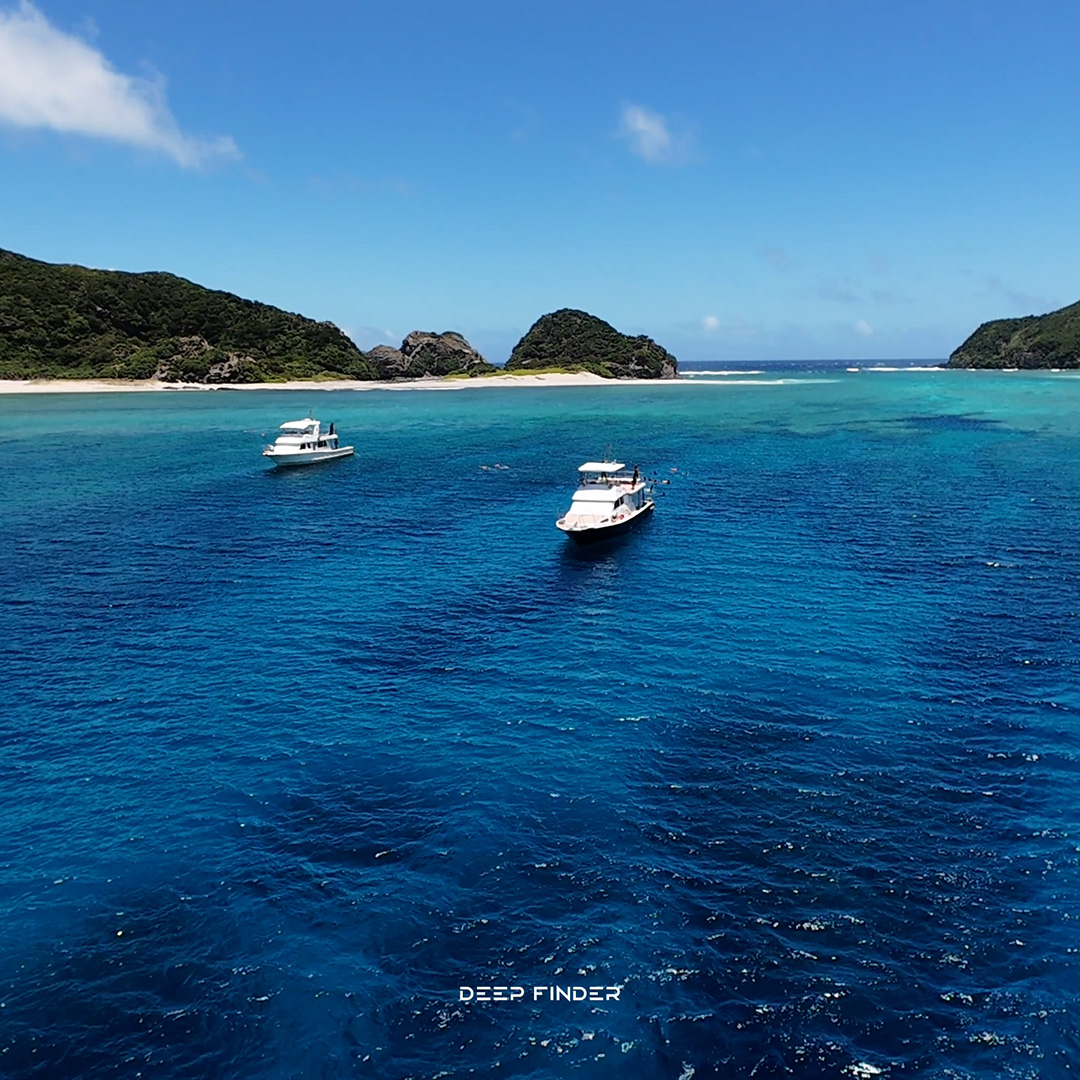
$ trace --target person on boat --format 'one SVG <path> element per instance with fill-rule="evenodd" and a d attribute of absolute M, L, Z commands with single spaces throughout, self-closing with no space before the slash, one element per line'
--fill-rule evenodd
<path fill-rule="evenodd" d="M 632 478 L 632 482 L 636 485 L 638 481 L 639 477 L 639 469 L 637 465 L 635 465 Z"/>

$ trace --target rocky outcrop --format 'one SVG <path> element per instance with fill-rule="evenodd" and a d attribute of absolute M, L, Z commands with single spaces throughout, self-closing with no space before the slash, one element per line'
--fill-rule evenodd
<path fill-rule="evenodd" d="M 455 332 L 434 333 L 415 331 L 407 336 L 401 345 L 401 353 L 408 359 L 411 372 L 420 370 L 427 375 L 469 374 L 474 375 L 496 370 L 466 340 L 463 336 Z"/>
<path fill-rule="evenodd" d="M 250 359 L 234 354 L 229 354 L 225 361 L 211 365 L 205 381 L 209 383 L 234 383 L 243 382 L 244 366 L 245 359 Z"/>
<path fill-rule="evenodd" d="M 507 370 L 526 370 L 552 367 L 591 371 L 606 377 L 667 379 L 677 377 L 677 359 L 645 335 L 633 337 L 620 333 L 604 320 L 580 310 L 563 309 L 541 317 L 516 345 L 506 366 Z"/>
<path fill-rule="evenodd" d="M 463 336 L 455 332 L 434 333 L 415 330 L 405 338 L 399 350 L 388 346 L 377 346 L 366 355 L 381 379 L 413 379 L 462 374 L 471 376 L 497 371 L 468 342 Z"/>
<path fill-rule="evenodd" d="M 958 348 L 953 352 L 945 366 L 955 368 L 1071 368 L 1080 368 L 1080 302 L 1044 315 L 995 320 L 983 324 Z"/>
<path fill-rule="evenodd" d="M 378 380 L 390 380 L 406 378 L 409 362 L 400 350 L 387 345 L 378 345 L 367 353 L 368 359 L 375 369 Z"/>
<path fill-rule="evenodd" d="M 179 382 L 197 378 L 201 382 L 212 367 L 212 359 L 206 356 L 214 349 L 204 337 L 197 335 L 190 335 L 172 339 L 159 348 L 158 352 L 165 352 L 167 355 L 159 359 L 153 375 L 154 379 L 166 382 Z M 122 358 L 123 352 L 117 358 Z"/>
<path fill-rule="evenodd" d="M 202 336 L 193 335 L 173 339 L 167 348 L 161 348 L 170 355 L 159 360 L 152 378 L 165 382 L 196 382 L 209 384 L 245 382 L 245 365 L 255 363 L 252 357 L 216 349 Z"/>

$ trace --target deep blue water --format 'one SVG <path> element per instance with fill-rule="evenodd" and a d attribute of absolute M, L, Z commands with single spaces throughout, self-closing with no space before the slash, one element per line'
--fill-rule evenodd
<path fill-rule="evenodd" d="M 1080 380 L 1064 375 L 846 371 L 839 367 L 665 385 L 409 392 L 246 392 L 0 397 L 0 602 L 5 700 L 0 716 L 0 1074 L 10 1078 L 677 1077 L 1070 1077 L 1080 1059 Z M 554 528 L 581 463 L 608 447 L 662 479 L 655 517 L 616 548 L 577 555 Z M 358 446 L 355 458 L 302 471 L 268 471 L 258 453 L 274 426 L 313 407 Z M 533 1002 L 532 986 L 619 985 L 617 1002 Z M 526 1001 L 461 1004 L 459 986 L 523 985 Z"/>

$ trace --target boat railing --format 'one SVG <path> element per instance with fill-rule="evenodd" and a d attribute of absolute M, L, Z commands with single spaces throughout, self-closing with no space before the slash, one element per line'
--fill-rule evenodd
<path fill-rule="evenodd" d="M 640 474 L 636 477 L 630 473 L 616 473 L 612 474 L 601 474 L 589 475 L 582 478 L 579 486 L 592 486 L 607 487 L 614 484 L 621 485 L 632 485 L 642 481 Z"/>

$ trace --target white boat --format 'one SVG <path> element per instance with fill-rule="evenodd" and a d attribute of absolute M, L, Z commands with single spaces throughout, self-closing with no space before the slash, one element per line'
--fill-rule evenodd
<path fill-rule="evenodd" d="M 286 422 L 280 426 L 280 433 L 274 443 L 263 450 L 263 456 L 270 459 L 276 466 L 294 466 L 311 464 L 352 455 L 355 451 L 353 446 L 341 447 L 332 422 L 327 431 L 323 431 L 320 421 L 309 417 L 302 420 Z"/>
<path fill-rule="evenodd" d="M 626 464 L 612 461 L 585 462 L 579 468 L 580 480 L 568 511 L 556 521 L 556 526 L 578 544 L 587 544 L 622 535 L 637 525 L 651 513 L 655 504 L 651 496 L 651 485 L 640 476 L 636 466 L 632 473 L 622 472 Z"/>

